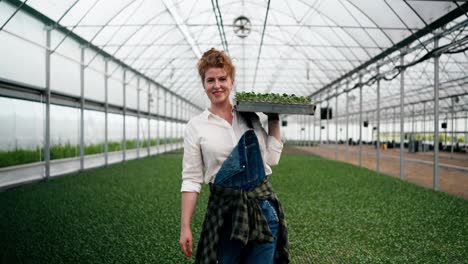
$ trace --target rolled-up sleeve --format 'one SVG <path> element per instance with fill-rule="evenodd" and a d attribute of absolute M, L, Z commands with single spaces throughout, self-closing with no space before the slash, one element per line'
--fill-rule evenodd
<path fill-rule="evenodd" d="M 283 143 L 274 137 L 273 136 L 269 136 L 265 129 L 260 125 L 260 122 L 258 122 L 258 129 L 260 129 L 264 140 L 265 148 L 264 159 L 266 164 L 270 166 L 274 166 L 278 164 L 279 163 L 283 147 Z"/>
<path fill-rule="evenodd" d="M 277 165 L 279 162 L 281 155 L 283 147 L 283 143 L 274 137 L 272 136 L 268 136 L 267 139 L 266 163 L 271 166 Z"/>
<path fill-rule="evenodd" d="M 181 192 L 195 192 L 199 193 L 203 182 L 203 167 L 202 154 L 201 154 L 199 138 L 197 135 L 197 131 L 191 122 L 189 122 L 186 127 L 184 139 L 184 148 L 182 177 L 182 181 Z"/>

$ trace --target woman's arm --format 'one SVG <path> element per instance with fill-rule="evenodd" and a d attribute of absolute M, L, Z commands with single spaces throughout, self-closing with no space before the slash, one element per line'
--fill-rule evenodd
<path fill-rule="evenodd" d="M 275 137 L 278 141 L 281 141 L 280 124 L 279 119 L 279 115 L 277 114 L 267 114 L 268 118 L 268 135 L 271 136 Z"/>
<path fill-rule="evenodd" d="M 264 159 L 266 163 L 271 166 L 277 165 L 280 159 L 281 154 L 283 147 L 281 139 L 280 127 L 279 120 L 279 115 L 274 113 L 265 113 L 268 117 L 268 134 L 266 131 L 261 125 L 258 121 L 264 140 L 265 148 Z"/>
<path fill-rule="evenodd" d="M 193 238 L 191 230 L 191 221 L 196 205 L 198 196 L 198 192 L 182 192 L 181 205 L 181 228 L 180 239 L 179 243 L 182 250 L 185 256 L 191 257 L 193 248 Z"/>

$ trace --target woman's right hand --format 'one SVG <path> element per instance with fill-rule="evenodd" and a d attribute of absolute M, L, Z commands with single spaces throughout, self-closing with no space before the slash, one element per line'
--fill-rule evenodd
<path fill-rule="evenodd" d="M 179 243 L 182 251 L 186 257 L 191 257 L 192 253 L 193 243 L 192 233 L 190 227 L 185 227 L 187 228 L 181 228 L 180 240 Z"/>

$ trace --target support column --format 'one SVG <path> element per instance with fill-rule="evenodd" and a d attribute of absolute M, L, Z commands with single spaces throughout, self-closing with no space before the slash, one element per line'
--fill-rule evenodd
<path fill-rule="evenodd" d="M 338 85 L 336 88 L 335 105 L 335 160 L 338 160 Z"/>
<path fill-rule="evenodd" d="M 392 140 L 393 142 L 391 143 L 396 143 L 395 132 L 396 134 L 396 127 L 395 129 L 396 123 L 396 107 L 394 107 L 393 110 L 393 114 L 392 131 Z M 396 146 L 394 145 L 393 147 L 395 148 Z"/>
<path fill-rule="evenodd" d="M 454 158 L 453 157 L 454 147 L 454 132 L 455 128 L 454 119 L 454 97 L 451 97 L 451 152 L 450 159 Z"/>
<path fill-rule="evenodd" d="M 330 92 L 329 92 L 327 97 L 326 116 L 326 132 L 327 148 L 328 148 L 330 143 L 329 138 L 329 133 L 330 127 L 329 123 L 330 115 L 329 117 L 330 100 Z"/>
<path fill-rule="evenodd" d="M 320 109 L 317 105 L 316 108 L 316 112 L 315 112 L 313 117 L 312 120 L 312 129 L 313 143 L 315 142 L 316 138 L 316 126 L 315 122 L 316 124 L 316 119 L 317 115 L 320 115 Z M 316 113 L 319 112 L 318 114 Z"/>
<path fill-rule="evenodd" d="M 151 117 L 151 111 L 150 106 L 151 101 L 150 84 L 148 80 L 147 81 L 147 154 L 148 158 L 150 156 L 151 138 L 151 124 L 150 119 L 151 121 L 150 115 Z"/>
<path fill-rule="evenodd" d="M 167 103 L 167 96 L 168 92 L 166 91 L 164 91 L 164 123 L 165 121 L 164 128 L 164 152 L 167 152 L 168 139 L 167 138 L 167 122 L 168 118 Z"/>
<path fill-rule="evenodd" d="M 349 93 L 348 89 L 349 87 L 349 83 L 347 79 L 346 84 L 346 110 L 345 108 L 346 114 L 346 128 L 345 135 L 346 135 L 345 139 L 346 149 L 346 160 L 349 161 Z"/>
<path fill-rule="evenodd" d="M 175 98 L 176 102 L 175 107 L 176 112 L 175 116 L 177 121 L 175 123 L 175 128 L 176 148 L 180 147 L 179 146 L 179 127 L 179 116 L 180 100 L 177 99 L 179 98 Z"/>
<path fill-rule="evenodd" d="M 140 79 L 138 76 L 137 81 L 137 146 L 136 144 L 137 150 L 137 158 L 141 157 L 140 156 Z"/>
<path fill-rule="evenodd" d="M 80 171 L 84 170 L 84 157 L 85 153 L 84 148 L 84 95 L 84 72 L 85 68 L 84 64 L 85 48 L 84 46 L 81 47 L 80 66 Z"/>
<path fill-rule="evenodd" d="M 161 142 L 161 136 L 159 133 L 161 120 L 160 120 L 162 115 L 159 112 L 159 100 L 161 95 L 160 94 L 160 89 L 161 89 L 158 85 L 156 88 L 156 95 L 157 93 L 156 100 L 157 104 L 155 107 L 157 110 L 157 115 L 158 115 L 156 127 L 156 131 L 157 147 L 157 154 L 159 154 L 161 147 L 160 148 Z"/>
<path fill-rule="evenodd" d="M 362 166 L 362 129 L 363 125 L 362 114 L 362 91 L 363 87 L 362 82 L 362 75 L 360 72 L 359 77 L 359 158 L 359 166 Z"/>
<path fill-rule="evenodd" d="M 425 148 L 426 144 L 425 146 L 426 136 L 426 102 L 424 102 L 423 105 L 423 128 L 422 126 L 423 132 L 423 136 L 422 151 L 425 152 L 426 150 Z"/>
<path fill-rule="evenodd" d="M 377 173 L 380 173 L 380 161 L 381 157 L 380 142 L 380 77 L 378 77 L 377 82 L 377 118 L 376 116 L 377 122 L 377 131 L 376 129 L 377 135 L 376 143 L 377 149 L 377 162 L 376 167 Z M 379 76 L 379 67 L 377 67 L 377 73 Z"/>
<path fill-rule="evenodd" d="M 307 116 L 307 126 L 308 130 L 307 131 L 308 135 L 307 140 L 308 138 L 307 142 L 307 146 L 310 147 L 311 147 L 311 116 L 309 116 L 311 115 Z"/>
<path fill-rule="evenodd" d="M 322 101 L 320 102 L 320 106 L 319 110 L 320 108 L 319 124 L 319 146 L 320 146 L 322 142 L 321 143 L 322 129 L 322 124 L 321 115 Z"/>
<path fill-rule="evenodd" d="M 106 58 L 104 62 L 104 75 L 105 73 L 104 79 L 105 99 L 105 131 L 104 148 L 105 166 L 108 166 L 108 128 L 109 130 L 108 121 L 108 77 L 109 79 L 108 72 L 108 59 Z"/>
<path fill-rule="evenodd" d="M 126 69 L 124 69 L 123 72 L 123 139 L 122 152 L 123 162 L 127 161 L 126 160 L 126 85 L 127 87 L 126 78 Z"/>
<path fill-rule="evenodd" d="M 51 66 L 50 62 L 51 54 L 51 28 L 47 28 L 46 35 L 46 48 L 47 46 L 45 57 L 45 101 L 46 105 L 45 118 L 44 154 L 45 168 L 45 179 L 48 180 L 50 176 L 50 115 L 50 99 L 51 95 L 50 86 L 50 70 Z"/>
<path fill-rule="evenodd" d="M 434 190 L 438 190 L 438 174 L 439 152 L 439 55 L 434 56 L 434 158 L 433 167 L 434 165 L 433 172 L 433 186 Z M 435 37 L 434 42 L 434 49 L 438 49 L 439 39 Z"/>
<path fill-rule="evenodd" d="M 404 88 L 404 79 L 405 69 L 401 69 L 400 80 L 400 179 L 405 179 L 404 172 L 404 95 L 405 97 Z M 404 65 L 404 60 L 405 50 L 403 50 L 400 59 L 400 65 Z"/>
<path fill-rule="evenodd" d="M 466 149 L 468 145 L 468 119 L 468 115 L 466 114 L 465 113 L 465 118 L 464 122 L 465 126 L 464 133 L 464 145 Z"/>

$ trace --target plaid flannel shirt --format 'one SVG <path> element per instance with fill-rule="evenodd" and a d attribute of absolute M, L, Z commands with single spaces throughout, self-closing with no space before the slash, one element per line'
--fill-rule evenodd
<path fill-rule="evenodd" d="M 266 199 L 277 205 L 279 222 L 280 227 L 277 242 L 275 258 L 275 264 L 289 263 L 289 248 L 287 236 L 287 229 L 283 210 L 281 205 L 269 182 L 266 180 L 250 192 L 239 189 L 225 188 L 210 184 L 210 190 L 211 192 L 200 238 L 197 248 L 195 263 L 206 264 L 217 263 L 217 249 L 225 216 L 232 216 L 232 228 L 231 239 L 237 239 L 246 244 L 250 241 L 257 243 L 272 242 L 274 238 L 263 213 L 257 202 L 257 199 Z"/>

